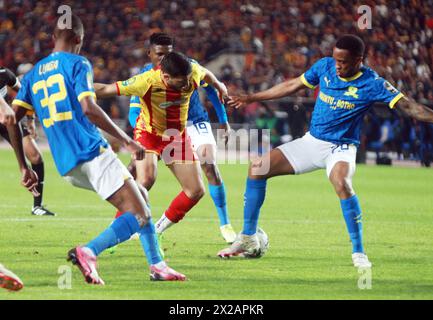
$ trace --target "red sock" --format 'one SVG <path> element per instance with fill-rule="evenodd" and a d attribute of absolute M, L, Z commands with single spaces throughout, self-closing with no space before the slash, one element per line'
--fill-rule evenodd
<path fill-rule="evenodd" d="M 125 213 L 123 212 L 117 211 L 115 216 L 115 220 L 116 219 Z"/>
<path fill-rule="evenodd" d="M 165 215 L 169 220 L 175 223 L 176 223 L 183 219 L 183 218 L 188 211 L 197 204 L 198 200 L 191 200 L 182 190 L 182 192 L 178 194 L 174 200 L 172 202 L 167 210 L 166 209 Z"/>

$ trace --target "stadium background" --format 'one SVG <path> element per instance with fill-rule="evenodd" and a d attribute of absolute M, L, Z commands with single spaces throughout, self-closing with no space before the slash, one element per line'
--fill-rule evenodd
<path fill-rule="evenodd" d="M 62 1 L 2 0 L 0 4 L 0 64 L 20 73 L 41 58 L 49 54 L 52 44 L 50 32 L 60 5 L 70 5 L 73 11 L 82 18 L 87 30 L 82 53 L 93 63 L 96 82 L 106 83 L 128 78 L 136 73 L 148 61 L 146 51 L 149 36 L 154 32 L 165 31 L 175 38 L 176 49 L 199 61 L 217 74 L 228 86 L 231 94 L 263 90 L 289 78 L 298 76 L 322 56 L 330 55 L 334 41 L 343 33 L 358 33 L 367 44 L 366 63 L 402 91 L 422 103 L 432 106 L 433 96 L 433 1 L 365 1 L 348 5 L 346 1 L 333 1 L 331 6 L 325 1 L 271 1 L 267 2 L 233 1 L 150 1 L 142 0 L 113 2 L 108 0 L 96 1 Z M 385 105 L 378 105 L 366 116 L 358 161 L 365 163 L 368 149 L 370 158 L 386 164 L 390 160 L 415 160 L 428 167 L 433 158 L 433 126 L 412 120 L 397 112 L 388 110 Z M 270 129 L 272 147 L 300 136 L 307 130 L 316 92 L 304 90 L 296 96 L 269 103 L 254 103 L 241 110 L 229 111 L 229 118 L 235 129 L 240 127 Z M 98 101 L 107 113 L 131 133 L 127 122 L 128 98 Z M 362 4 L 372 7 L 372 29 L 361 30 L 357 28 L 357 8 Z M 205 102 L 215 123 L 216 117 L 209 102 Z"/>

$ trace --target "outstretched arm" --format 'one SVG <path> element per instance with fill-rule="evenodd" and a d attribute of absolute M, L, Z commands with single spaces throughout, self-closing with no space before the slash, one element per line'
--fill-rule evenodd
<path fill-rule="evenodd" d="M 238 108 L 245 104 L 257 101 L 271 100 L 289 96 L 302 89 L 306 88 L 300 77 L 296 78 L 293 78 L 279 84 L 278 84 L 271 88 L 264 91 L 259 92 L 251 94 L 240 96 L 232 96 L 228 106 Z"/>
<path fill-rule="evenodd" d="M 208 84 L 214 87 L 218 92 L 218 94 L 220 101 L 225 101 L 228 97 L 228 93 L 225 84 L 218 80 L 214 74 L 209 70 L 205 68 L 202 67 L 205 72 L 205 76 L 203 80 Z"/>
<path fill-rule="evenodd" d="M 433 123 L 433 110 L 424 105 L 420 104 L 413 100 L 404 96 L 396 103 L 396 107 L 403 111 L 404 112 L 411 117 L 416 119 L 416 120 Z"/>

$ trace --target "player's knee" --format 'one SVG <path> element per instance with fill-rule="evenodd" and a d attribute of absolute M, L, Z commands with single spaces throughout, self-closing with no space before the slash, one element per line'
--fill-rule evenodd
<path fill-rule="evenodd" d="M 41 164 L 43 161 L 42 155 L 38 152 L 35 150 L 31 152 L 28 152 L 26 156 L 30 162 L 31 164 L 35 165 L 37 164 Z"/>
<path fill-rule="evenodd" d="M 334 187 L 337 194 L 340 198 L 347 198 L 353 195 L 354 191 L 351 184 L 351 179 L 346 177 L 340 177 L 336 179 L 333 182 Z"/>
<path fill-rule="evenodd" d="M 205 194 L 205 189 L 203 185 L 201 184 L 193 188 L 184 190 L 185 194 L 192 200 L 197 201 L 201 199 Z"/>
<path fill-rule="evenodd" d="M 137 182 L 143 187 L 147 190 L 150 190 L 154 184 L 156 179 L 155 180 L 155 176 L 151 175 L 147 175 L 144 177 L 137 178 Z"/>
<path fill-rule="evenodd" d="M 263 170 L 263 159 L 261 158 L 257 158 L 259 159 L 255 159 L 250 163 L 248 173 L 248 178 L 254 180 L 261 180 L 268 179 L 269 177 L 269 170 Z"/>

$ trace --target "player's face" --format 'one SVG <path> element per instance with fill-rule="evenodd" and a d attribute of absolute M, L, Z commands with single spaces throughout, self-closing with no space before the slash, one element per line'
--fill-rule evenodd
<path fill-rule="evenodd" d="M 173 51 L 173 46 L 169 45 L 152 45 L 148 53 L 150 59 L 152 64 L 155 66 L 159 66 L 164 56 L 169 53 Z"/>
<path fill-rule="evenodd" d="M 336 71 L 337 75 L 341 77 L 346 78 L 350 77 L 354 75 L 359 71 L 362 60 L 362 57 L 353 57 L 348 50 L 336 48 L 334 48 L 333 53 L 333 57 L 336 63 Z"/>
<path fill-rule="evenodd" d="M 179 91 L 187 91 L 190 89 L 191 85 L 191 74 L 187 76 L 173 77 L 168 74 L 164 73 L 163 72 L 163 77 L 167 86 L 174 90 Z"/>

